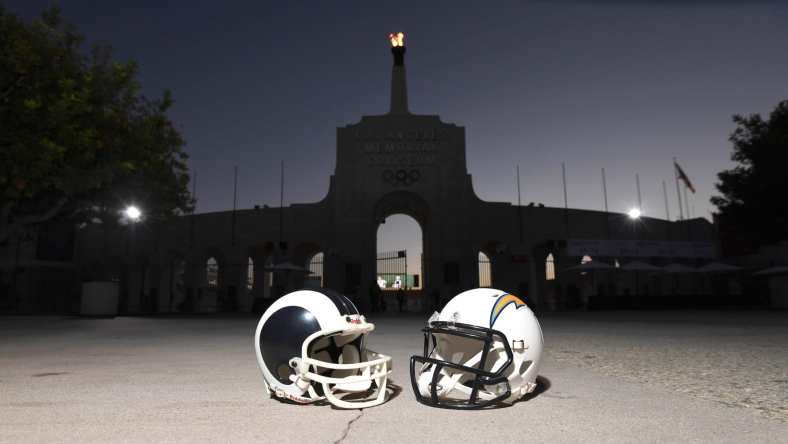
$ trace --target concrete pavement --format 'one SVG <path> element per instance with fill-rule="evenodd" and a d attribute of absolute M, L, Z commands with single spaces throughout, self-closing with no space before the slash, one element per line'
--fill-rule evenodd
<path fill-rule="evenodd" d="M 417 403 L 410 391 L 407 364 L 409 356 L 422 348 L 419 329 L 427 317 L 371 319 L 378 324 L 368 343 L 371 348 L 394 356 L 393 381 L 403 389 L 384 405 L 360 411 L 335 410 L 328 406 L 295 406 L 269 399 L 264 392 L 252 350 L 253 317 L 84 319 L 63 317 L 0 317 L 0 442 L 296 442 L 300 443 L 369 442 L 784 442 L 788 436 L 786 368 L 788 321 L 787 313 L 618 313 L 553 314 L 542 318 L 547 352 L 541 374 L 544 389 L 536 396 L 511 407 L 489 411 L 461 412 L 430 408 Z M 768 380 L 771 390 L 746 392 L 747 380 L 757 386 Z M 699 370 L 722 369 L 705 377 Z M 750 403 L 728 402 L 737 395 Z M 715 385 L 728 385 L 729 389 L 710 390 Z"/>

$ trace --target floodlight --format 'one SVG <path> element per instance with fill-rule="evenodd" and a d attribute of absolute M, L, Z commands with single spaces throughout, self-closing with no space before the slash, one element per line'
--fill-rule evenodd
<path fill-rule="evenodd" d="M 134 205 L 130 205 L 125 209 L 124 213 L 127 218 L 133 222 L 137 222 L 141 217 L 142 214 L 140 209 Z"/>

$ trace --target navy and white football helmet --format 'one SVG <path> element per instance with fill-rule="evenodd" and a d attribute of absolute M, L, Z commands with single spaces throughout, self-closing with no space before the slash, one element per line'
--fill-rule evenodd
<path fill-rule="evenodd" d="M 348 297 L 327 289 L 306 289 L 289 293 L 276 300 L 262 315 L 255 332 L 254 344 L 257 361 L 263 376 L 265 386 L 271 396 L 297 403 L 311 403 L 325 399 L 338 408 L 366 408 L 385 402 L 388 377 L 391 372 L 391 357 L 365 349 L 365 336 L 374 330 L 374 324 L 368 322 Z"/>

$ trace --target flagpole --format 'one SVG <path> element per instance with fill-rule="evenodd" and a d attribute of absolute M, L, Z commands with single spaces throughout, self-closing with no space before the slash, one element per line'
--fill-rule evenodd
<path fill-rule="evenodd" d="M 609 239 L 610 235 L 609 213 L 608 204 L 608 198 L 607 194 L 605 170 L 604 166 L 601 170 L 602 178 L 602 185 L 604 201 L 605 218 L 605 222 L 606 238 Z"/>
<path fill-rule="evenodd" d="M 194 242 L 195 220 L 195 216 L 194 215 L 196 211 L 197 197 L 196 191 L 197 189 L 197 172 L 195 172 L 193 177 L 192 188 L 192 199 L 194 202 L 191 213 L 189 230 L 190 248 Z"/>
<path fill-rule="evenodd" d="M 194 205 L 192 209 L 192 213 L 193 215 L 196 211 L 197 199 L 197 192 L 196 194 L 197 186 L 197 172 L 195 172 L 194 175 L 193 185 L 192 194 L 192 198 L 194 201 Z"/>
<path fill-rule="evenodd" d="M 665 180 L 662 180 L 662 185 L 664 201 L 665 205 L 666 217 L 666 222 L 670 222 L 670 216 L 668 198 L 667 189 Z M 666 234 L 666 239 L 671 241 L 670 223 L 664 223 Z"/>
<path fill-rule="evenodd" d="M 564 214 L 566 235 L 567 239 L 569 238 L 569 228 L 568 205 L 567 187 L 566 178 L 566 172 L 565 163 L 563 162 L 561 163 L 562 169 L 562 174 L 563 186 L 564 198 L 565 210 Z"/>
<path fill-rule="evenodd" d="M 567 191 L 566 176 L 566 172 L 565 163 L 563 162 L 561 163 L 562 169 L 562 173 L 563 189 L 564 199 L 565 209 L 568 209 L 568 200 Z"/>
<path fill-rule="evenodd" d="M 665 207 L 666 215 L 666 220 L 670 222 L 670 217 L 668 199 L 665 180 L 662 181 L 662 186 L 664 198 Z"/>
<path fill-rule="evenodd" d="M 683 190 L 684 194 L 685 215 L 685 221 L 690 219 L 688 202 L 687 191 L 688 186 L 686 180 L 681 181 L 684 182 L 684 186 Z M 691 229 L 691 225 L 686 223 L 687 236 L 687 240 L 690 241 L 692 240 Z"/>
<path fill-rule="evenodd" d="M 231 225 L 231 245 L 236 245 L 236 221 L 237 199 L 237 186 L 238 170 L 238 166 L 234 166 L 234 178 L 233 201 L 233 205 Z"/>
<path fill-rule="evenodd" d="M 679 220 L 684 220 L 683 213 L 683 207 L 682 203 L 680 187 L 679 182 L 679 178 L 676 159 L 674 156 L 673 160 L 674 164 L 674 172 L 678 202 L 679 214 Z"/>
<path fill-rule="evenodd" d="M 521 194 L 520 179 L 519 162 L 516 167 L 517 179 L 517 185 L 518 207 L 518 224 L 519 238 L 521 245 L 523 242 L 522 218 Z"/>
<path fill-rule="evenodd" d="M 283 191 L 284 185 L 284 162 L 282 159 L 281 163 L 280 174 L 280 197 L 279 220 L 279 247 L 281 250 L 283 238 L 283 203 L 284 189 Z"/>

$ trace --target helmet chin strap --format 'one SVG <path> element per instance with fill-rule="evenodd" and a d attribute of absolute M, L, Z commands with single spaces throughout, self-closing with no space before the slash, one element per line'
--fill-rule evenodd
<path fill-rule="evenodd" d="M 462 374 L 458 373 L 457 374 L 450 376 L 444 374 L 438 379 L 436 392 L 439 397 L 444 397 L 449 396 L 462 376 Z M 433 377 L 434 369 L 433 371 L 421 374 L 419 378 L 419 385 L 422 396 L 431 397 L 431 382 Z M 441 373 L 445 372 L 442 368 Z"/>
<path fill-rule="evenodd" d="M 452 375 L 448 375 L 449 367 L 443 367 L 440 372 L 441 376 L 437 382 L 439 387 L 436 391 L 439 397 L 444 397 L 450 399 L 465 399 L 471 396 L 472 388 L 458 382 L 464 374 L 458 370 Z M 419 376 L 419 385 L 421 394 L 428 397 L 431 396 L 431 381 L 435 370 L 430 371 Z M 480 351 L 463 364 L 468 367 L 476 367 L 481 359 L 482 351 Z M 493 399 L 495 395 L 479 390 L 478 395 L 479 399 L 486 400 Z M 489 353 L 503 348 L 499 343 L 489 349 Z M 435 354 L 437 358 L 442 359 L 439 355 Z"/>
<path fill-rule="evenodd" d="M 301 376 L 291 375 L 290 375 L 289 379 L 300 389 L 304 391 L 306 391 L 308 387 L 312 386 L 311 385 L 309 381 Z"/>
<path fill-rule="evenodd" d="M 308 393 L 309 397 L 309 402 L 312 402 L 324 399 L 324 397 L 318 395 L 313 389 L 311 384 L 309 380 L 300 375 L 290 375 L 289 378 L 293 383 L 292 386 L 295 391 L 300 391 L 299 396 L 303 396 Z"/>

